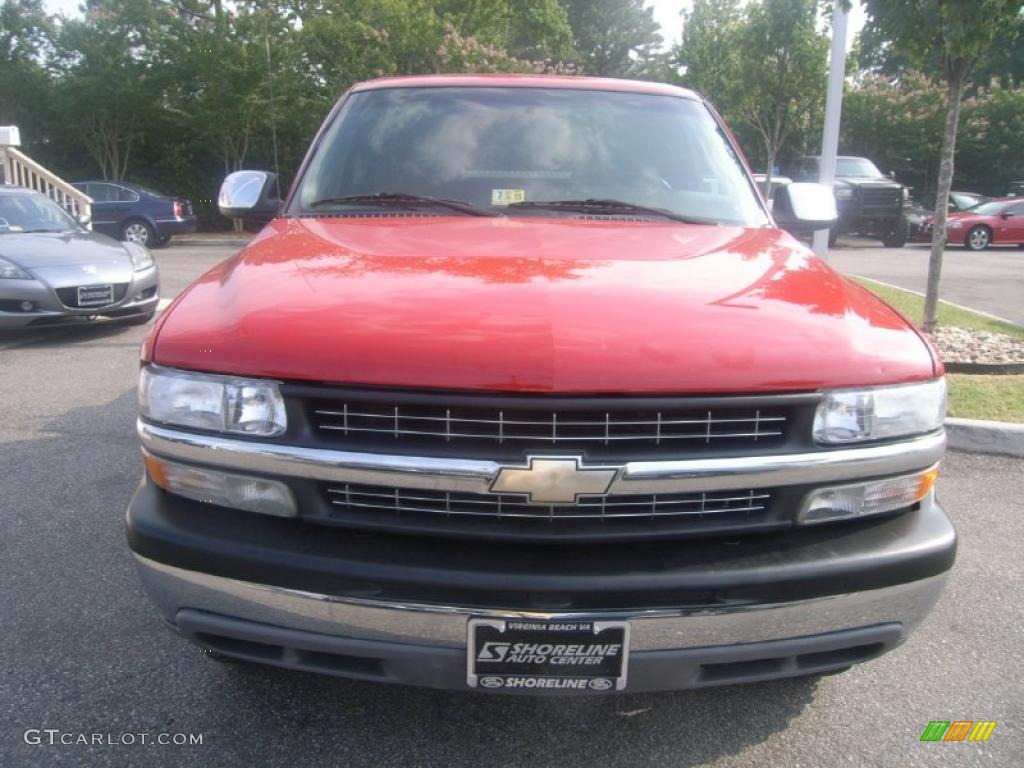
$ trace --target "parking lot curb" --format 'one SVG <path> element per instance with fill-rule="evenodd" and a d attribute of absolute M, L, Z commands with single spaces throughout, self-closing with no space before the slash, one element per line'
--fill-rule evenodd
<path fill-rule="evenodd" d="M 957 418 L 946 418 L 945 425 L 949 448 L 975 453 L 996 454 L 1024 457 L 1024 424 Z"/>
<path fill-rule="evenodd" d="M 209 246 L 243 247 L 249 243 L 251 238 L 198 238 L 187 239 L 179 237 L 174 239 L 171 244 L 173 246 L 200 246 L 204 247 Z"/>

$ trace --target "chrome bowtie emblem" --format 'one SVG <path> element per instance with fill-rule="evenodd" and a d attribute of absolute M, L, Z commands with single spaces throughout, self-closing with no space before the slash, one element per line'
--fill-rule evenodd
<path fill-rule="evenodd" d="M 574 503 L 580 495 L 601 495 L 607 493 L 619 469 L 606 467 L 585 468 L 580 466 L 580 457 L 529 457 L 527 467 L 502 467 L 490 488 L 493 493 L 525 494 L 529 502 L 541 504 Z"/>

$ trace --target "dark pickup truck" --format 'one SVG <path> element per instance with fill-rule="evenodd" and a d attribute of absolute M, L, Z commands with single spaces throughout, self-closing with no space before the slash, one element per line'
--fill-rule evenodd
<path fill-rule="evenodd" d="M 837 158 L 834 189 L 839 216 L 838 222 L 830 229 L 829 244 L 833 245 L 840 234 L 855 233 L 878 238 L 888 247 L 902 247 L 908 240 L 908 224 L 904 210 L 910 197 L 907 188 L 882 173 L 870 160 L 860 157 L 841 156 Z M 795 181 L 817 181 L 819 177 L 819 157 L 800 157 L 787 174 Z"/>

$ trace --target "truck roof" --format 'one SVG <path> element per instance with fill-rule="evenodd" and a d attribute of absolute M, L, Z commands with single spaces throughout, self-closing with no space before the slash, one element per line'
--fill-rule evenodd
<path fill-rule="evenodd" d="M 668 84 L 643 81 L 590 77 L 531 74 L 448 74 L 442 75 L 398 76 L 381 78 L 362 82 L 353 86 L 351 91 L 360 91 L 389 88 L 460 87 L 474 86 L 481 87 L 522 87 L 578 89 L 614 91 L 674 96 L 696 100 L 701 98 L 693 91 Z"/>

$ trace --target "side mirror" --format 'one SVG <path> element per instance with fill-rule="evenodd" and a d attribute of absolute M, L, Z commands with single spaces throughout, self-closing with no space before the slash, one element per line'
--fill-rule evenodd
<path fill-rule="evenodd" d="M 896 176 L 895 171 L 891 170 L 886 174 L 890 179 L 895 179 Z"/>
<path fill-rule="evenodd" d="M 778 226 L 792 233 L 806 233 L 829 228 L 837 222 L 838 216 L 834 194 L 828 187 L 819 183 L 803 182 L 795 182 L 778 189 L 774 197 L 773 214 Z"/>
<path fill-rule="evenodd" d="M 240 218 L 263 222 L 267 222 L 274 218 L 281 203 L 277 195 L 277 175 L 262 171 L 238 171 L 227 176 L 221 186 L 218 198 L 218 206 L 221 214 L 230 218 Z"/>
<path fill-rule="evenodd" d="M 79 214 L 76 218 L 77 223 L 83 228 L 87 229 L 91 221 L 91 217 L 85 214 Z"/>

